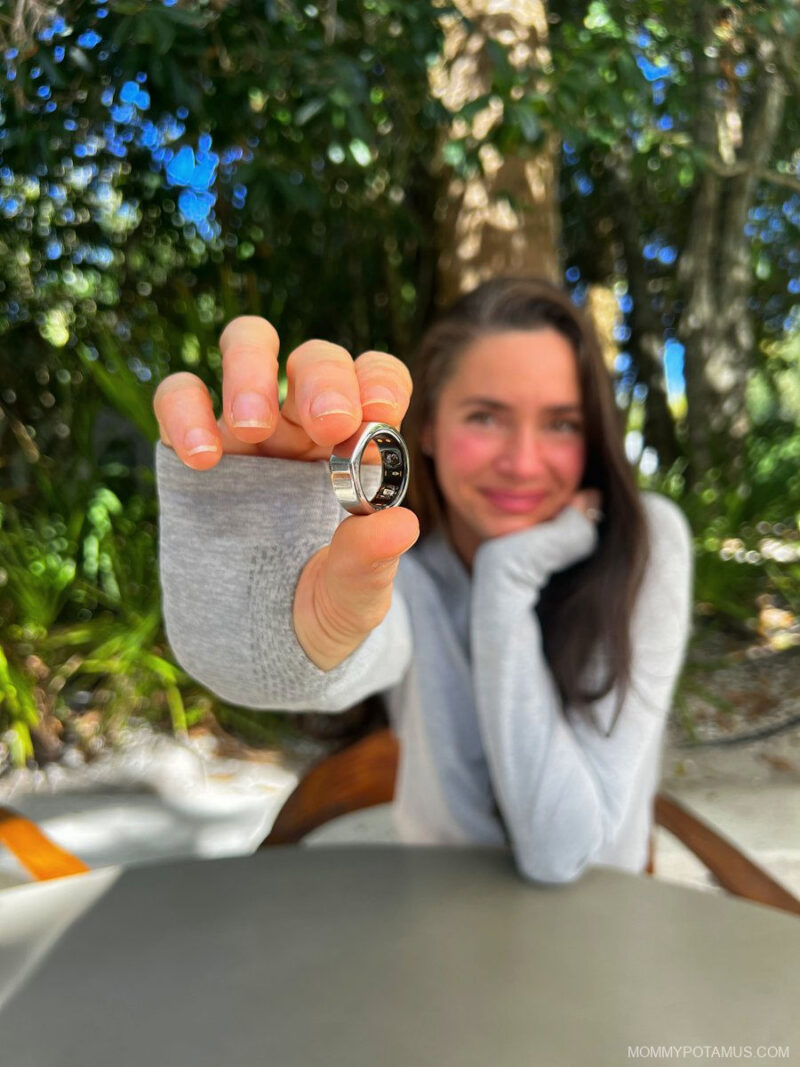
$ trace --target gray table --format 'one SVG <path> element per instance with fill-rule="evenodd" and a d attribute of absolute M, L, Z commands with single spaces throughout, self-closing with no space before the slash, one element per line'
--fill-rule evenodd
<path fill-rule="evenodd" d="M 651 1046 L 709 1046 L 706 1056 L 684 1053 L 684 1063 L 712 1057 L 711 1048 L 750 1047 L 755 1062 L 759 1045 L 790 1048 L 781 1063 L 800 1063 L 800 921 L 773 909 L 605 868 L 590 868 L 578 882 L 565 886 L 538 886 L 521 879 L 506 848 L 317 845 L 313 848 L 284 847 L 230 860 L 195 860 L 127 869 L 64 934 L 0 1013 L 1 1067 L 323 1067 L 446 1067 L 619 1065 L 638 1062 L 628 1047 L 648 1046 L 641 1058 L 655 1059 Z"/>

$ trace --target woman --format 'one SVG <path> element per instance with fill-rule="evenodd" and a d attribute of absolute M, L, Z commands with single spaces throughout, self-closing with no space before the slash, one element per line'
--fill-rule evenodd
<path fill-rule="evenodd" d="M 331 492 L 326 460 L 333 446 L 370 419 L 400 425 L 412 392 L 405 365 L 385 353 L 367 352 L 353 361 L 343 349 L 317 340 L 302 345 L 287 358 L 288 394 L 280 410 L 277 395 L 277 334 L 264 319 L 238 318 L 223 331 L 223 415 L 216 423 L 208 392 L 195 376 L 180 373 L 161 382 L 154 401 L 163 440 L 156 447 L 161 510 L 161 570 L 166 630 L 176 656 L 186 670 L 225 700 L 261 709 L 340 711 L 376 692 L 382 692 L 401 752 L 393 813 L 398 836 L 407 843 L 509 843 L 522 874 L 539 882 L 568 883 L 592 863 L 644 870 L 666 718 L 685 654 L 691 619 L 692 551 L 689 524 L 668 498 L 639 492 L 623 450 L 623 431 L 599 346 L 591 327 L 562 290 L 536 278 L 497 278 L 462 298 L 430 327 L 414 360 L 413 398 L 403 427 L 412 460 L 408 506 L 347 518 Z"/>

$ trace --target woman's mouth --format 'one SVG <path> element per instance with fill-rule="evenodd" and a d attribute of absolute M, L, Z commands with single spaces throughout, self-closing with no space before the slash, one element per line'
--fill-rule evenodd
<path fill-rule="evenodd" d="M 546 493 L 528 494 L 514 494 L 494 492 L 487 490 L 482 490 L 483 495 L 497 508 L 505 512 L 516 514 L 523 514 L 528 512 L 546 498 Z"/>

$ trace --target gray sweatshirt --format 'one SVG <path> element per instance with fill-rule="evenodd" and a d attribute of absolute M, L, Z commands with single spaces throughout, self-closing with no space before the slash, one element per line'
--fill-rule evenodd
<path fill-rule="evenodd" d="M 659 786 L 664 729 L 691 630 L 693 570 L 692 532 L 682 512 L 670 499 L 648 491 L 641 494 L 651 531 L 652 557 L 632 618 L 632 682 L 613 732 L 607 737 L 571 707 L 564 708 L 544 654 L 536 606 L 550 575 L 591 554 L 598 544 L 596 526 L 573 506 L 551 520 L 480 544 L 470 575 L 441 530 L 420 539 L 400 560 L 389 613 L 345 661 L 327 673 L 311 662 L 298 642 L 292 623 L 294 588 L 307 561 L 348 515 L 332 492 L 326 463 L 226 454 L 211 471 L 193 471 L 160 441 L 155 448 L 160 512 L 160 573 L 166 634 L 178 663 L 191 675 L 226 702 L 255 709 L 338 712 L 379 691 L 400 744 L 400 763 L 392 812 L 398 836 L 405 843 L 510 844 L 520 873 L 534 881 L 560 883 L 575 880 L 589 864 L 642 872 L 646 864 L 654 795 Z M 594 718 L 607 733 L 615 711 L 617 690 L 593 704 Z M 589 664 L 588 681 L 601 679 L 600 663 Z"/>

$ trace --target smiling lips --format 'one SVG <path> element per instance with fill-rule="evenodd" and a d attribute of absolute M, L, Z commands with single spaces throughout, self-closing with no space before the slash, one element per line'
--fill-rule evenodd
<path fill-rule="evenodd" d="M 546 498 L 546 493 L 529 494 L 525 495 L 502 493 L 483 490 L 482 492 L 493 505 L 503 511 L 516 514 L 525 514 Z"/>

